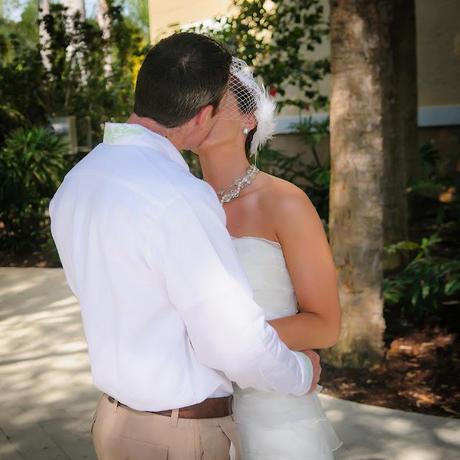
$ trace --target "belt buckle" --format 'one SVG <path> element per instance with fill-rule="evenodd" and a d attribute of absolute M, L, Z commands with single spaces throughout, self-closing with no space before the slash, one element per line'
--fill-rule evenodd
<path fill-rule="evenodd" d="M 117 407 L 120 406 L 121 403 L 117 400 L 111 396 L 107 396 L 108 401 L 112 404 L 116 404 Z"/>

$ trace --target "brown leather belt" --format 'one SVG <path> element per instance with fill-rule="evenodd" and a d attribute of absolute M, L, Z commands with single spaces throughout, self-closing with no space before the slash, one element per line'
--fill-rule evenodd
<path fill-rule="evenodd" d="M 179 418 L 190 419 L 216 418 L 232 415 L 232 396 L 227 397 L 209 398 L 197 404 L 180 408 L 178 416 Z M 169 410 L 155 412 L 151 411 L 137 411 L 107 395 L 107 398 L 109 402 L 136 412 L 143 412 L 166 416 L 171 416 L 173 411 Z"/>

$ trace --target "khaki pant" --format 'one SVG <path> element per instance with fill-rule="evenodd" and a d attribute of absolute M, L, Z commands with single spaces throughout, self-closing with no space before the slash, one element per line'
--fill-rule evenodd
<path fill-rule="evenodd" d="M 235 424 L 231 416 L 211 419 L 184 419 L 178 418 L 178 411 L 174 410 L 171 417 L 137 411 L 109 402 L 107 396 L 103 395 L 99 402 L 91 428 L 94 445 L 99 460 L 228 460 L 231 442 L 235 451 L 233 458 L 240 460 L 238 441 Z"/>

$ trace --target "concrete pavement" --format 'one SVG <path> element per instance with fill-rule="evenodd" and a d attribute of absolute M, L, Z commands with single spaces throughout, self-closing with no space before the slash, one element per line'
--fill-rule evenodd
<path fill-rule="evenodd" d="M 62 269 L 38 269 L 0 268 L 0 460 L 13 460 L 96 459 L 88 432 L 98 393 L 92 386 L 85 343 L 82 332 L 78 304 L 67 286 Z M 320 396 L 326 411 L 344 445 L 336 454 L 336 460 L 460 460 L 460 420 L 416 414 L 354 403 L 325 396 Z"/>

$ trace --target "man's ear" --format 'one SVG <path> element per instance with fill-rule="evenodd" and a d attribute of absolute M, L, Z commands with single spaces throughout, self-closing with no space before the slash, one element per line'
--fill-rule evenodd
<path fill-rule="evenodd" d="M 210 120 L 214 115 L 214 108 L 212 105 L 208 105 L 204 107 L 198 112 L 198 113 L 195 118 L 196 122 L 196 125 L 201 126 L 205 124 L 210 121 Z"/>

